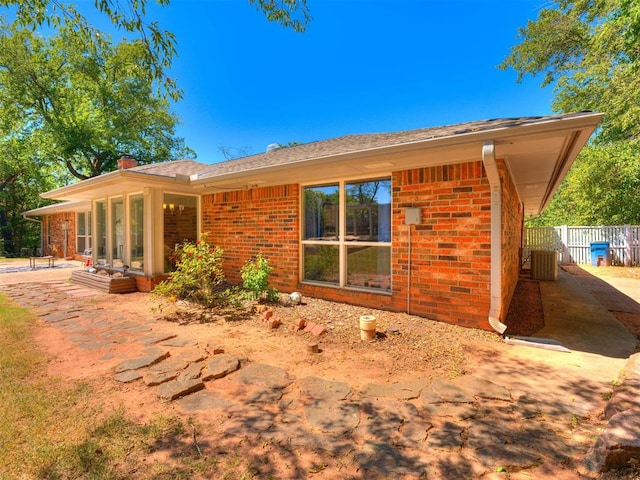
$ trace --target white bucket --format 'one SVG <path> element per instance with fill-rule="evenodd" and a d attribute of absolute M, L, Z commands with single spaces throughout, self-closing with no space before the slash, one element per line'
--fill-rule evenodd
<path fill-rule="evenodd" d="M 362 341 L 367 341 L 375 339 L 376 335 L 376 317 L 371 315 L 365 315 L 361 316 L 359 321 L 361 338 Z"/>

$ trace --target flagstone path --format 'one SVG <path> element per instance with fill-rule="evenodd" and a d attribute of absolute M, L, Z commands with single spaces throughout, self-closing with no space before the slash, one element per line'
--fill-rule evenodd
<path fill-rule="evenodd" d="M 114 309 L 98 308 L 90 299 L 104 294 L 62 281 L 2 287 L 17 303 L 34 311 L 42 321 L 63 333 L 78 349 L 98 353 L 103 361 L 113 363 L 110 381 L 155 390 L 158 399 L 171 402 L 185 413 L 225 412 L 220 428 L 221 439 L 260 439 L 278 444 L 283 448 L 322 452 L 334 459 L 350 456 L 363 478 L 474 478 L 506 471 L 523 475 L 509 478 L 531 478 L 529 472 L 538 472 L 536 478 L 546 478 L 542 473 L 552 471 L 554 479 L 572 478 L 581 467 L 575 459 L 584 457 L 591 443 L 596 426 L 576 425 L 576 419 L 598 414 L 594 410 L 603 406 L 596 391 L 591 397 L 569 401 L 548 403 L 545 390 L 520 391 L 516 395 L 509 386 L 496 379 L 478 376 L 464 376 L 454 379 L 416 380 L 394 383 L 372 383 L 356 389 L 345 383 L 312 376 L 296 378 L 284 369 L 237 356 L 218 345 L 204 345 L 189 337 L 157 330 L 152 321 Z"/>

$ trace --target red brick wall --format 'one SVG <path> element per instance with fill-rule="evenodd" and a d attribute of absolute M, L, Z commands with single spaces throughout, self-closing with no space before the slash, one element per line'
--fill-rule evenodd
<path fill-rule="evenodd" d="M 481 160 L 458 165 L 433 167 L 392 173 L 392 294 L 362 292 L 325 286 L 299 284 L 299 213 L 300 185 L 287 185 L 207 195 L 203 197 L 203 229 L 209 233 L 209 241 L 225 249 L 225 273 L 230 281 L 240 283 L 240 269 L 247 259 L 260 252 L 269 259 L 275 270 L 272 276 L 272 285 L 284 292 L 297 290 L 306 295 L 388 310 L 403 311 L 407 309 L 408 227 L 405 223 L 405 207 L 418 207 L 422 209 L 421 224 L 411 226 L 411 264 L 410 311 L 414 314 L 467 327 L 490 329 L 488 318 L 490 302 L 490 231 L 491 227 L 490 190 Z M 499 163 L 504 184 L 503 272 L 504 276 L 503 296 L 505 314 L 518 274 L 518 258 L 522 213 L 513 184 L 503 165 Z"/>
<path fill-rule="evenodd" d="M 203 230 L 209 234 L 209 242 L 224 249 L 225 274 L 228 280 L 235 283 L 241 283 L 240 269 L 248 259 L 260 253 L 268 259 L 274 271 L 270 277 L 270 285 L 282 291 L 292 291 L 297 289 L 299 264 L 299 209 L 300 187 L 296 185 L 281 185 L 281 186 L 257 188 L 246 190 L 212 194 L 203 196 L 202 203 Z"/>
<path fill-rule="evenodd" d="M 502 321 L 506 316 L 509 305 L 519 277 L 521 256 L 522 234 L 524 215 L 523 206 L 518 197 L 514 183 L 503 161 L 498 161 L 499 172 L 502 184 L 502 221 L 503 225 L 502 238 Z"/>
<path fill-rule="evenodd" d="M 393 228 L 392 235 L 394 242 L 392 260 L 394 304 L 399 307 L 406 305 L 408 268 L 408 229 L 411 228 L 411 262 L 410 311 L 415 314 L 468 327 L 488 329 L 488 316 L 490 300 L 490 191 L 481 160 L 464 164 L 433 167 L 393 173 Z M 405 224 L 405 211 L 406 207 L 420 207 L 422 211 L 421 223 L 410 227 Z"/>
<path fill-rule="evenodd" d="M 53 248 L 50 248 L 48 242 L 48 233 L 50 236 L 50 245 L 57 250 L 57 256 L 62 258 L 64 254 L 64 232 L 62 226 L 63 221 L 67 221 L 68 225 L 67 236 L 67 257 L 73 257 L 76 252 L 76 214 L 72 212 L 50 215 L 47 222 L 45 219 L 44 237 L 43 240 L 45 250 L 42 254 L 51 256 Z"/>

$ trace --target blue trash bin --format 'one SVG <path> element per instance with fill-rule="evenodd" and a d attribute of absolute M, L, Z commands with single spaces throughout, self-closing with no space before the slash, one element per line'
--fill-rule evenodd
<path fill-rule="evenodd" d="M 609 254 L 610 242 L 593 242 L 590 244 L 591 260 L 591 266 L 606 266 L 610 265 L 610 258 Z"/>

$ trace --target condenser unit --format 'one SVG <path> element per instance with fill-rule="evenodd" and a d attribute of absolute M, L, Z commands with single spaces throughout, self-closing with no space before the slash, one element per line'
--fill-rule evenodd
<path fill-rule="evenodd" d="M 537 280 L 556 281 L 558 276 L 558 268 L 557 255 L 555 251 L 535 250 L 531 252 L 531 278 Z"/>

